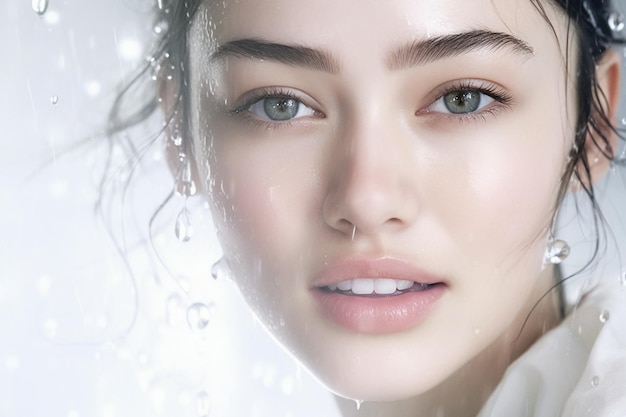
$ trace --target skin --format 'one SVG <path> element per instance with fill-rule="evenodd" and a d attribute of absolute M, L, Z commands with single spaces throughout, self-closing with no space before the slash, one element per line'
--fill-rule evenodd
<path fill-rule="evenodd" d="M 198 186 L 210 202 L 224 252 L 244 298 L 274 336 L 336 395 L 343 415 L 356 414 L 356 406 L 342 397 L 366 400 L 358 416 L 475 415 L 511 363 L 543 333 L 558 323 L 556 298 L 548 295 L 529 317 L 530 309 L 553 285 L 553 267 L 541 267 L 556 198 L 574 136 L 575 111 L 572 78 L 565 76 L 566 18 L 546 3 L 546 9 L 557 35 L 527 0 L 431 0 L 321 0 L 304 2 L 240 0 L 202 6 L 190 30 L 191 128 Z M 382 334 L 350 331 L 325 318 L 310 293 L 316 278 L 328 264 L 356 257 L 401 259 L 445 280 L 446 290 L 426 319 L 409 330 Z M 512 35 L 530 48 L 525 53 L 510 47 L 478 49 L 408 68 L 390 68 L 389 54 L 410 42 L 478 29 Z M 210 58 L 220 45 L 245 37 L 318 49 L 331 54 L 338 69 L 332 72 L 237 56 Z M 297 96 L 306 107 L 300 117 L 282 123 L 263 120 L 262 106 L 241 107 L 251 92 L 274 86 Z M 507 97 L 506 101 L 482 99 L 486 105 L 471 115 L 451 115 L 437 98 L 460 85 L 487 87 Z M 609 87 L 616 88 L 615 59 L 603 70 Z M 345 19 L 358 9 L 359 19 Z M 166 85 L 162 94 L 173 96 Z"/>

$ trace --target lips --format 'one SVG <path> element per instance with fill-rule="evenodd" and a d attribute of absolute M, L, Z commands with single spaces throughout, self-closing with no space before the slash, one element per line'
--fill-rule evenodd
<path fill-rule="evenodd" d="M 413 328 L 425 320 L 447 290 L 447 286 L 442 278 L 423 271 L 404 261 L 386 257 L 374 259 L 349 259 L 337 263 L 324 270 L 317 279 L 312 290 L 323 315 L 335 324 L 348 330 L 365 333 L 389 333 L 403 331 Z"/>

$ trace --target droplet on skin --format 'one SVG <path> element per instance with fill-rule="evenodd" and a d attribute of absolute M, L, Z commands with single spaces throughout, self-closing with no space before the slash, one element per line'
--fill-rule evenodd
<path fill-rule="evenodd" d="M 48 0 L 32 0 L 32 10 L 40 16 L 44 15 L 48 7 Z"/>
<path fill-rule="evenodd" d="M 54 105 L 56 106 L 58 103 L 58 96 L 54 95 L 50 97 L 50 102 Z"/>
<path fill-rule="evenodd" d="M 610 315 L 609 311 L 605 311 L 607 310 L 603 311 L 602 312 L 599 317 L 599 319 L 601 323 L 605 323 L 609 320 L 610 316 Z"/>
<path fill-rule="evenodd" d="M 200 391 L 196 398 L 196 410 L 198 417 L 208 417 L 211 409 L 211 403 L 209 394 L 205 391 Z"/>
<path fill-rule="evenodd" d="M 625 25 L 624 20 L 624 15 L 618 12 L 614 12 L 612 13 L 611 13 L 608 20 L 608 24 L 611 30 L 617 32 L 621 32 L 624 28 Z"/>
<path fill-rule="evenodd" d="M 211 308 L 203 303 L 194 303 L 188 308 L 187 313 L 187 320 L 188 324 L 192 330 L 204 330 L 208 325 L 210 321 L 211 315 Z"/>

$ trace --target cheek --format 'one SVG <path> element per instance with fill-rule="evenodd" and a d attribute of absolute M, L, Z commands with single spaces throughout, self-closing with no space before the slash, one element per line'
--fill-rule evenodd
<path fill-rule="evenodd" d="M 209 188 L 214 218 L 217 224 L 224 253 L 235 263 L 232 267 L 240 286 L 261 287 L 259 291 L 270 292 L 280 276 L 295 276 L 303 270 L 301 258 L 308 256 L 301 249 L 313 246 L 319 225 L 322 198 L 319 192 L 319 173 L 314 169 L 320 150 L 303 149 L 303 144 L 277 138 L 269 141 L 229 136 L 218 131 L 215 137 L 211 169 L 213 186 Z M 260 283 L 261 278 L 266 282 Z"/>
<path fill-rule="evenodd" d="M 439 197 L 437 207 L 444 219 L 440 223 L 446 227 L 448 235 L 465 244 L 473 254 L 488 249 L 501 256 L 526 246 L 543 234 L 550 223 L 561 176 L 565 166 L 565 134 L 557 122 L 541 132 L 530 132 L 522 124 L 505 122 L 491 129 L 481 132 L 481 138 L 467 138 L 467 144 L 457 148 L 458 162 L 449 164 L 449 168 L 440 169 L 437 175 L 442 179 L 436 183 L 444 184 L 439 191 L 432 189 L 428 193 Z M 523 120 L 534 120 L 530 117 Z"/>

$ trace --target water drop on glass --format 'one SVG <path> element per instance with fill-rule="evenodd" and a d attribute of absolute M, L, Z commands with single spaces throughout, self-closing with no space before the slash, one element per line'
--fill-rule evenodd
<path fill-rule="evenodd" d="M 229 278 L 231 273 L 230 268 L 227 262 L 224 258 L 220 258 L 211 268 L 211 274 L 214 279 L 220 279 Z"/>
<path fill-rule="evenodd" d="M 181 321 L 185 314 L 185 311 L 183 307 L 183 301 L 180 295 L 175 293 L 168 297 L 166 304 L 166 312 L 167 320 L 168 324 L 173 325 Z"/>
<path fill-rule="evenodd" d="M 599 319 L 601 323 L 605 323 L 609 320 L 610 316 L 610 312 L 605 310 L 600 314 Z"/>
<path fill-rule="evenodd" d="M 198 417 L 208 417 L 210 413 L 211 405 L 210 398 L 209 394 L 205 391 L 200 391 L 196 398 L 196 411 Z"/>
<path fill-rule="evenodd" d="M 190 218 L 190 213 L 186 206 L 181 211 L 177 216 L 175 223 L 175 234 L 179 241 L 183 242 L 187 242 L 191 239 L 193 232 L 191 223 Z"/>
<path fill-rule="evenodd" d="M 598 376 L 594 376 L 591 381 L 591 386 L 595 388 L 596 387 L 598 387 L 600 380 Z"/>
<path fill-rule="evenodd" d="M 53 105 L 57 105 L 58 103 L 58 96 L 54 95 L 50 97 L 50 101 Z"/>
<path fill-rule="evenodd" d="M 209 323 L 211 316 L 211 311 L 210 307 L 203 303 L 194 303 L 188 308 L 187 313 L 187 320 L 188 324 L 192 330 L 204 330 Z"/>
<path fill-rule="evenodd" d="M 48 7 L 48 0 L 32 0 L 32 10 L 40 16 L 44 15 Z"/>
<path fill-rule="evenodd" d="M 624 15 L 618 12 L 614 12 L 609 16 L 608 23 L 609 26 L 612 31 L 619 32 L 623 30 L 625 25 L 624 20 Z"/>

